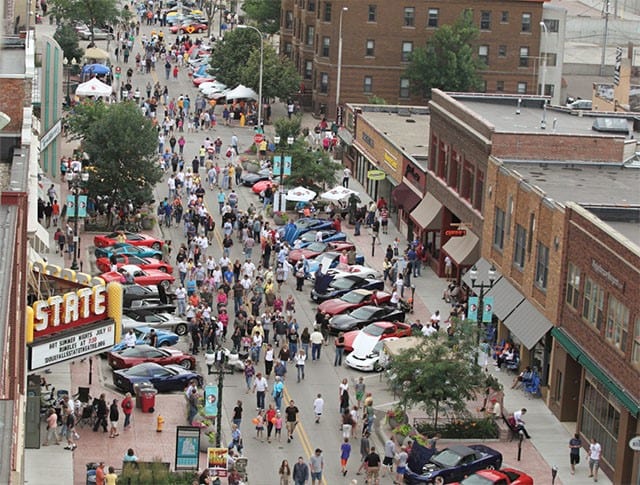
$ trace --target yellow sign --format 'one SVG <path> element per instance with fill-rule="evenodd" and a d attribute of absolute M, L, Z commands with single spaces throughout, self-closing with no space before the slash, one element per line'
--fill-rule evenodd
<path fill-rule="evenodd" d="M 386 174 L 384 171 L 380 170 L 369 170 L 367 173 L 367 178 L 371 180 L 383 180 L 386 178 Z"/>
<path fill-rule="evenodd" d="M 190 25 L 188 26 L 187 26 L 185 30 L 188 32 L 186 33 L 192 34 L 195 30 L 194 26 Z"/>
<path fill-rule="evenodd" d="M 398 162 L 395 156 L 394 156 L 388 152 L 385 151 L 384 157 L 384 161 L 395 170 L 399 169 L 398 168 Z"/>

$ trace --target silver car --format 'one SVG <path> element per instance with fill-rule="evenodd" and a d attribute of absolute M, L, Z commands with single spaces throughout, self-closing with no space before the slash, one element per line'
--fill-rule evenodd
<path fill-rule="evenodd" d="M 159 313 L 136 311 L 127 311 L 126 308 L 122 320 L 123 330 L 142 326 L 146 326 L 158 329 L 171 331 L 182 337 L 186 334 L 190 324 L 185 320 L 168 313 Z"/>

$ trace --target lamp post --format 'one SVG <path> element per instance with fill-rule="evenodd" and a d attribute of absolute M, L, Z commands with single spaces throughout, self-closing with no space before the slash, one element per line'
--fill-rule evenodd
<path fill-rule="evenodd" d="M 222 36 L 222 26 L 223 22 L 224 8 L 225 4 L 224 4 L 223 0 L 218 0 L 218 8 L 220 13 L 219 30 L 218 40 L 221 40 Z"/>
<path fill-rule="evenodd" d="M 342 30 L 343 20 L 343 16 L 344 12 L 348 11 L 348 7 L 343 6 L 340 12 L 339 23 L 338 51 L 337 71 L 336 90 L 336 97 L 335 101 L 336 107 L 336 118 L 337 120 L 339 110 L 340 100 L 341 78 L 342 68 L 343 39 L 343 34 Z"/>
<path fill-rule="evenodd" d="M 547 26 L 544 21 L 540 21 L 540 25 L 544 33 L 544 45 L 545 51 L 540 54 L 544 54 L 542 59 L 543 63 L 541 83 L 540 95 L 545 96 L 545 89 L 547 69 L 547 54 L 546 50 L 548 47 L 548 30 Z"/>
<path fill-rule="evenodd" d="M 74 195 L 74 219 L 73 242 L 73 257 L 71 269 L 75 270 L 79 270 L 78 257 L 80 249 L 78 230 L 79 212 L 79 199 L 81 183 L 86 183 L 89 178 L 89 174 L 81 170 L 74 172 L 67 172 L 66 178 Z"/>
<path fill-rule="evenodd" d="M 77 65 L 77 61 L 75 57 L 70 61 L 66 57 L 63 59 L 63 63 L 67 72 L 67 82 L 66 99 L 68 107 L 71 103 L 70 96 L 70 79 L 71 69 L 72 69 Z"/>
<path fill-rule="evenodd" d="M 246 28 L 251 29 L 255 31 L 259 34 L 260 38 L 260 54 L 259 77 L 259 89 L 258 112 L 258 116 L 257 125 L 259 130 L 263 130 L 262 115 L 262 107 L 263 77 L 264 48 L 264 36 L 262 32 L 257 28 L 253 26 L 241 24 L 236 27 L 239 28 Z"/>
<path fill-rule="evenodd" d="M 473 289 L 479 289 L 478 299 L 477 320 L 478 332 L 477 343 L 480 344 L 481 338 L 482 325 L 484 310 L 484 298 L 486 294 L 494 285 L 496 273 L 496 269 L 492 264 L 487 273 L 489 283 L 486 283 L 483 277 L 480 283 L 476 284 L 478 277 L 478 270 L 475 264 L 470 271 L 470 277 Z"/>
<path fill-rule="evenodd" d="M 284 188 L 284 152 L 284 148 L 281 153 L 280 160 L 280 171 L 279 176 L 280 178 L 278 192 L 278 207 L 276 208 L 274 202 L 274 211 L 278 210 L 284 212 L 286 208 L 286 204 Z M 286 142 L 288 147 L 290 147 L 294 144 L 295 140 L 294 136 L 288 136 Z M 278 135 L 274 135 L 274 143 L 277 147 L 281 141 L 281 137 Z"/>

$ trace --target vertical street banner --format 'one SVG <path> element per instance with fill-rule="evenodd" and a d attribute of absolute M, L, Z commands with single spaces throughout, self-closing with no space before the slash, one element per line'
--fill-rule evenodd
<path fill-rule="evenodd" d="M 478 305 L 479 301 L 477 296 L 473 296 L 468 298 L 468 310 L 467 319 L 474 321 L 477 321 L 478 315 Z"/>
<path fill-rule="evenodd" d="M 176 431 L 175 464 L 175 470 L 199 470 L 199 454 L 200 428 L 191 426 L 178 426 Z"/>
<path fill-rule="evenodd" d="M 281 167 L 282 157 L 278 155 L 274 155 L 272 161 L 273 161 L 272 172 L 273 176 L 280 176 Z"/>
<path fill-rule="evenodd" d="M 75 218 L 76 216 L 76 195 L 68 194 L 66 200 L 67 209 L 66 212 L 66 217 Z M 78 195 L 78 218 L 85 218 L 87 215 L 87 203 L 88 203 L 86 195 Z"/>
<path fill-rule="evenodd" d="M 218 406 L 218 387 L 214 385 L 206 385 L 205 388 L 205 404 L 204 406 L 205 416 L 210 417 L 217 416 Z"/>
<path fill-rule="evenodd" d="M 67 207 L 66 212 L 66 217 L 71 217 L 71 218 L 75 217 L 76 212 L 75 203 L 75 195 L 67 195 L 66 202 Z"/>
<path fill-rule="evenodd" d="M 284 169 L 283 167 L 284 172 L 284 176 L 289 176 L 291 175 L 292 163 L 292 157 L 290 156 L 284 156 Z"/>
<path fill-rule="evenodd" d="M 492 321 L 493 312 L 494 298 L 492 297 L 485 297 L 483 302 L 482 322 L 490 324 Z"/>
<path fill-rule="evenodd" d="M 614 72 L 614 83 L 617 87 L 618 86 L 620 82 L 621 67 L 622 57 L 623 51 L 621 47 L 616 47 L 616 52 Z"/>
<path fill-rule="evenodd" d="M 81 218 L 86 218 L 87 216 L 87 196 L 85 195 L 79 195 L 78 198 L 78 217 Z"/>
<path fill-rule="evenodd" d="M 227 477 L 227 470 L 228 452 L 227 448 L 207 448 L 208 466 L 213 476 L 223 477 Z"/>

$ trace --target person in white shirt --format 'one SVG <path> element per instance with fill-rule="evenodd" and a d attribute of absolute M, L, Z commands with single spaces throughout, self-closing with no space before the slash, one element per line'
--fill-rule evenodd
<path fill-rule="evenodd" d="M 600 445 L 595 438 L 591 438 L 591 442 L 589 446 L 589 468 L 590 472 L 589 477 L 593 477 L 595 482 L 599 481 L 598 480 L 599 461 L 601 456 L 602 449 Z"/>
<path fill-rule="evenodd" d="M 430 324 L 432 323 L 426 323 L 422 328 L 422 334 L 427 337 L 432 335 L 438 331 Z"/>
<path fill-rule="evenodd" d="M 322 399 L 321 394 L 317 394 L 317 396 L 313 404 L 313 408 L 316 419 L 315 420 L 316 425 L 320 422 L 320 418 L 323 412 L 324 402 L 323 397 Z"/>
<path fill-rule="evenodd" d="M 518 431 L 522 431 L 526 438 L 529 439 L 531 438 L 527 431 L 525 427 L 525 423 L 523 419 L 524 413 L 525 415 L 527 411 L 525 407 L 520 410 L 518 410 L 513 413 L 513 416 L 515 421 L 516 427 Z"/>
<path fill-rule="evenodd" d="M 397 307 L 399 303 L 400 299 L 400 295 L 396 287 L 394 287 L 390 301 L 390 304 Z"/>
<path fill-rule="evenodd" d="M 315 236 L 315 241 L 318 242 L 322 242 L 323 240 L 323 234 L 321 230 L 317 230 Z"/>
<path fill-rule="evenodd" d="M 182 283 L 175 291 L 176 300 L 177 304 L 177 312 L 178 316 L 184 316 L 186 312 L 186 302 L 187 292 Z"/>
<path fill-rule="evenodd" d="M 135 347 L 136 343 L 136 338 L 134 333 L 131 329 L 125 334 L 124 338 L 124 342 L 127 348 L 131 348 Z"/>
<path fill-rule="evenodd" d="M 319 360 L 322 346 L 324 339 L 322 334 L 318 328 L 316 327 L 310 335 L 310 340 L 312 348 L 312 361 Z"/>
<path fill-rule="evenodd" d="M 256 394 L 257 404 L 257 410 L 265 410 L 265 395 L 268 388 L 268 382 L 261 372 L 257 372 L 256 376 L 254 381 L 253 390 Z"/>
<path fill-rule="evenodd" d="M 297 353 L 295 354 L 294 359 L 297 371 L 297 382 L 298 382 L 305 377 L 304 368 L 306 359 L 306 355 L 303 349 L 299 349 Z"/>

